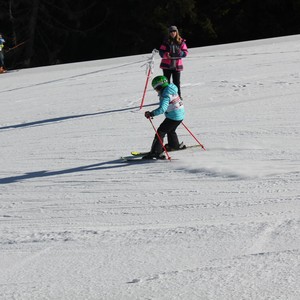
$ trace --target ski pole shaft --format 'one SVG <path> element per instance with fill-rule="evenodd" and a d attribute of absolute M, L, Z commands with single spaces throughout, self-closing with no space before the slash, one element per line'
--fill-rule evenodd
<path fill-rule="evenodd" d="M 158 139 L 166 154 L 168 160 L 171 160 L 171 158 L 168 153 L 168 151 L 167 151 L 165 146 L 164 145 L 162 140 L 155 127 L 150 117 L 149 120 L 155 132 Z"/>
<path fill-rule="evenodd" d="M 183 122 L 181 123 L 185 128 L 197 142 L 202 148 L 202 149 L 206 151 L 206 150 L 203 144 L 200 143 L 200 142 L 195 136 Z"/>
<path fill-rule="evenodd" d="M 154 68 L 154 58 L 156 53 L 158 53 L 158 51 L 157 49 L 153 49 L 151 56 L 147 63 L 146 62 L 147 67 L 146 71 L 147 75 L 146 81 L 144 89 L 143 95 L 140 106 L 140 108 L 141 110 L 144 104 L 144 100 L 148 84 L 150 78 Z"/>
<path fill-rule="evenodd" d="M 141 110 L 144 104 L 144 100 L 148 84 L 151 73 L 151 68 L 148 69 L 147 77 L 144 89 L 142 100 L 141 101 L 140 108 Z"/>
<path fill-rule="evenodd" d="M 23 41 L 25 42 L 22 42 L 18 44 L 13 47 L 8 49 L 6 52 L 6 53 L 17 48 L 22 45 L 26 43 L 28 41 Z"/>

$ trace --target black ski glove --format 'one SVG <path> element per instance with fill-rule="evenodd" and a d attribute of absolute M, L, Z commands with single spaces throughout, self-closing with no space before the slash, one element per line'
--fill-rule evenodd
<path fill-rule="evenodd" d="M 145 114 L 144 114 L 147 119 L 152 118 L 153 118 L 153 113 L 149 111 L 146 111 Z"/>

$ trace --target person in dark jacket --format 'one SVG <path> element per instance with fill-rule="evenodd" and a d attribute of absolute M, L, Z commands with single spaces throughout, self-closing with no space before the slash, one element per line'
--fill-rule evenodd
<path fill-rule="evenodd" d="M 2 35 L 0 32 L 0 73 L 4 73 L 5 72 L 4 65 L 4 55 L 3 50 L 5 41 L 2 37 Z"/>
<path fill-rule="evenodd" d="M 163 71 L 163 75 L 167 78 L 170 84 L 171 76 L 173 83 L 178 87 L 178 94 L 182 100 L 181 94 L 180 81 L 180 73 L 183 69 L 182 58 L 186 57 L 188 53 L 186 42 L 180 35 L 177 26 L 170 26 L 168 30 L 170 35 L 164 40 L 159 49 L 159 53 L 162 59 L 161 62 L 160 67 Z"/>

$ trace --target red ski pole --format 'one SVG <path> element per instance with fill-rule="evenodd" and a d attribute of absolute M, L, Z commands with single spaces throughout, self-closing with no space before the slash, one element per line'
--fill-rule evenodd
<path fill-rule="evenodd" d="M 157 49 L 153 49 L 152 54 L 147 63 L 142 66 L 147 65 L 146 74 L 147 72 L 147 77 L 144 89 L 143 95 L 140 106 L 140 108 L 141 110 L 144 104 L 144 100 L 148 84 L 149 80 L 150 77 L 154 67 L 154 58 L 155 54 L 159 51 Z"/>
<path fill-rule="evenodd" d="M 140 108 L 141 110 L 144 104 L 144 100 L 148 84 L 150 76 L 151 76 L 151 68 L 148 69 L 147 77 L 144 89 L 143 95 L 140 106 Z"/>
<path fill-rule="evenodd" d="M 156 129 L 155 126 L 154 126 L 152 121 L 150 117 L 149 120 L 157 136 L 159 141 L 163 148 L 166 154 L 168 160 L 171 160 L 171 158 L 168 153 L 168 151 L 167 151 L 165 146 L 164 146 L 163 142 Z"/>
<path fill-rule="evenodd" d="M 202 149 L 206 151 L 206 150 L 203 144 L 200 143 L 200 142 L 194 135 L 187 127 L 183 122 L 181 123 L 185 128 L 197 142 L 202 148 Z"/>

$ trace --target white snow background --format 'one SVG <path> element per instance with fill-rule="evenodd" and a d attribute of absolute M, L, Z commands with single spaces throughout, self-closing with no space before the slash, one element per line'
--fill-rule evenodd
<path fill-rule="evenodd" d="M 182 93 L 187 114 L 185 124 L 207 149 L 196 148 L 170 153 L 173 161 L 126 163 L 119 158 L 134 150 L 149 151 L 155 132 L 143 112 L 157 108 L 158 97 L 149 84 L 143 110 L 139 109 L 146 79 L 145 66 L 150 54 L 12 71 L 0 76 L 0 271 L 0 299 L 29 300 L 56 299 L 189 299 L 237 300 L 246 299 L 300 300 L 299 182 L 300 35 L 286 37 L 190 49 L 182 74 Z M 180 126 L 177 131 L 181 141 L 193 146 L 195 141 L 184 127 Z M 160 59 L 157 54 L 153 76 L 162 74 L 159 68 Z M 157 128 L 162 121 L 163 115 L 152 120 Z"/>

